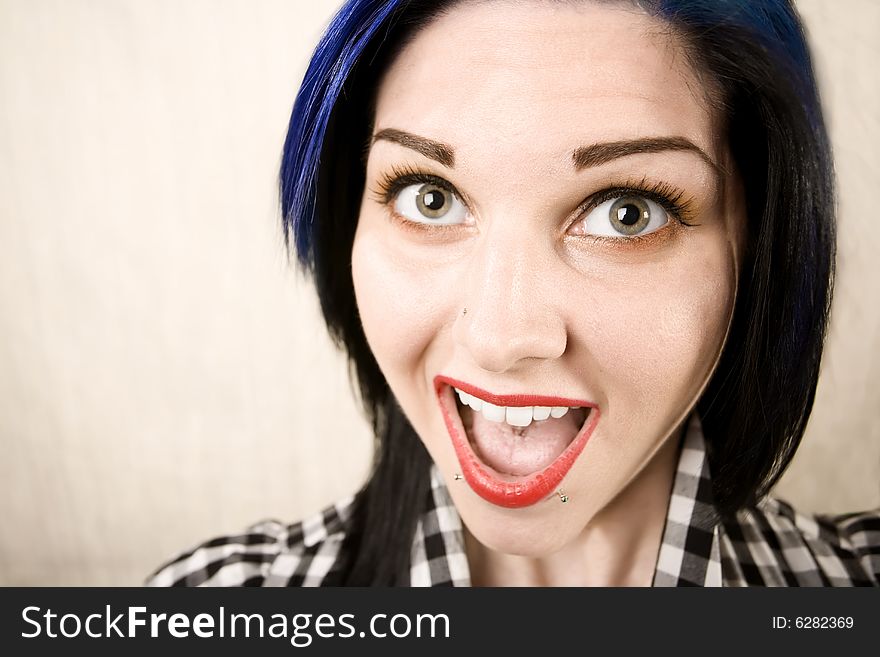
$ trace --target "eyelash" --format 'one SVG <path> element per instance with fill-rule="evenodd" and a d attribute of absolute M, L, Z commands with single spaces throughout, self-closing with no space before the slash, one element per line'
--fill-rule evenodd
<path fill-rule="evenodd" d="M 694 211 L 694 198 L 685 195 L 684 191 L 664 182 L 649 182 L 646 177 L 639 180 L 627 180 L 622 184 L 607 188 L 592 195 L 579 204 L 577 212 L 579 217 L 609 200 L 625 196 L 639 196 L 655 202 L 667 212 L 671 218 L 688 227 L 699 225 L 692 222 Z M 408 186 L 416 184 L 432 184 L 455 195 L 467 205 L 467 200 L 453 185 L 441 177 L 407 166 L 392 166 L 390 171 L 384 173 L 372 192 L 376 200 L 389 207 L 398 193 Z M 441 225 L 429 226 L 408 220 L 393 213 L 395 218 L 407 224 L 412 224 L 420 230 L 447 230 L 454 227 Z M 621 238 L 629 241 L 640 239 L 640 236 Z"/>
<path fill-rule="evenodd" d="M 460 199 L 464 200 L 462 195 L 445 179 L 407 166 L 401 167 L 393 166 L 389 172 L 384 173 L 373 192 L 379 203 L 390 204 L 399 192 L 408 186 L 415 184 L 433 184 L 455 195 Z"/>
<path fill-rule="evenodd" d="M 638 196 L 655 202 L 663 208 L 671 218 L 688 227 L 699 225 L 692 222 L 694 213 L 695 198 L 691 196 L 686 196 L 684 191 L 664 182 L 649 182 L 646 177 L 638 181 L 630 180 L 621 185 L 608 188 L 592 195 L 579 206 L 579 215 L 592 210 L 608 200 L 628 196 Z M 630 237 L 624 239 L 634 239 Z"/>

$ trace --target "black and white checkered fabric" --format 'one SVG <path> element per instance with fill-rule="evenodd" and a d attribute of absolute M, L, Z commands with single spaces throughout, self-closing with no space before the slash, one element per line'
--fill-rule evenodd
<path fill-rule="evenodd" d="M 700 422 L 693 418 L 684 437 L 653 582 L 654 586 L 880 586 L 880 510 L 835 516 L 810 516 L 799 514 L 783 502 L 770 498 L 728 520 L 718 521 L 712 502 L 710 478 Z M 244 533 L 213 539 L 177 557 L 156 572 L 146 583 L 151 586 L 317 586 L 338 584 L 342 545 L 353 498 L 348 498 L 303 521 L 288 525 L 269 520 L 248 528 Z M 410 570 L 410 586 L 470 586 L 460 518 L 437 471 L 432 469 L 432 490 L 413 539 Z"/>

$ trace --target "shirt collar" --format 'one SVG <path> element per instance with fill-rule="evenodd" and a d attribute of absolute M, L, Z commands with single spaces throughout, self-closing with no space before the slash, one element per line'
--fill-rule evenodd
<path fill-rule="evenodd" d="M 717 515 L 712 502 L 711 481 L 703 434 L 699 418 L 694 414 L 689 421 L 682 443 L 653 580 L 653 586 L 722 586 Z M 435 586 L 439 585 L 470 586 L 470 573 L 465 552 L 462 523 L 436 465 L 431 467 L 431 493 L 426 510 L 419 521 L 412 549 L 410 573 L 410 586 Z"/>
<path fill-rule="evenodd" d="M 668 507 L 666 521 L 653 581 L 653 586 L 722 586 L 722 580 L 717 515 L 712 500 L 711 480 L 704 438 L 699 418 L 694 414 L 691 418 L 682 441 L 678 464 Z"/>

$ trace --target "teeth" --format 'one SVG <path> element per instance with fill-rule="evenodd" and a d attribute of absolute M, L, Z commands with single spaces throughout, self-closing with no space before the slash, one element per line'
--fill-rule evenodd
<path fill-rule="evenodd" d="M 485 401 L 483 402 L 482 413 L 486 419 L 495 422 L 501 422 L 505 421 L 506 411 L 505 407 L 495 405 Z"/>
<path fill-rule="evenodd" d="M 534 420 L 538 421 L 545 420 L 550 417 L 551 411 L 551 407 L 539 406 L 534 406 L 533 416 Z"/>
<path fill-rule="evenodd" d="M 506 421 L 509 425 L 521 427 L 526 427 L 530 425 L 532 421 L 533 407 L 527 407 L 506 407 Z"/>
<path fill-rule="evenodd" d="M 462 403 L 477 412 L 482 412 L 485 419 L 494 422 L 505 422 L 511 426 L 526 427 L 530 425 L 532 421 L 543 421 L 550 417 L 561 418 L 568 412 L 569 408 L 579 408 L 577 407 L 556 407 L 536 406 L 510 407 L 498 406 L 482 400 L 459 389 L 454 389 Z"/>

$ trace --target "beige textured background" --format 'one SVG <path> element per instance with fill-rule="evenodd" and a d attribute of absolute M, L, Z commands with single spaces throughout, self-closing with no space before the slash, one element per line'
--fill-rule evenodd
<path fill-rule="evenodd" d="M 355 489 L 365 474 L 372 443 L 352 401 L 344 364 L 324 335 L 313 292 L 288 268 L 280 241 L 275 191 L 276 169 L 289 110 L 308 55 L 336 3 L 290 0 L 0 0 L 0 518 L 0 584 L 138 584 L 158 563 L 192 543 L 269 516 L 292 521 Z M 806 510 L 839 511 L 880 506 L 880 303 L 880 237 L 875 200 L 880 162 L 879 3 L 871 0 L 800 0 L 814 45 L 837 158 L 841 197 L 839 283 L 831 334 L 815 412 L 802 450 L 779 492 Z"/>

